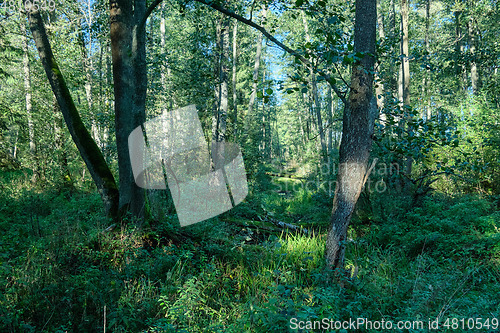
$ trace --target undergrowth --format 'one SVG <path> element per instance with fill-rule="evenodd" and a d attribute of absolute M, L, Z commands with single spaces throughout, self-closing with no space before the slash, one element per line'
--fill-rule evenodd
<path fill-rule="evenodd" d="M 327 318 L 339 321 L 360 318 L 372 320 L 420 320 L 456 318 L 500 318 L 500 270 L 499 213 L 488 200 L 473 196 L 452 198 L 436 195 L 426 198 L 420 207 L 409 208 L 393 198 L 390 204 L 399 209 L 381 219 L 376 206 L 370 226 L 355 220 L 347 243 L 346 260 L 347 276 L 339 282 L 326 268 L 323 261 L 328 211 L 330 198 L 316 193 L 299 192 L 285 197 L 271 196 L 259 206 L 254 202 L 245 202 L 233 211 L 215 219 L 184 228 L 179 227 L 175 215 L 164 216 L 161 220 L 149 221 L 140 229 L 131 224 L 123 224 L 110 232 L 105 230 L 111 222 L 102 217 L 99 197 L 93 193 L 49 191 L 33 192 L 4 181 L 0 204 L 0 332 L 102 332 L 105 324 L 107 332 L 264 332 L 311 331 L 291 329 L 291 320 L 307 322 Z M 310 234 L 266 233 L 259 229 L 233 224 L 232 219 L 254 220 L 260 214 L 270 214 L 285 221 L 310 227 Z"/>

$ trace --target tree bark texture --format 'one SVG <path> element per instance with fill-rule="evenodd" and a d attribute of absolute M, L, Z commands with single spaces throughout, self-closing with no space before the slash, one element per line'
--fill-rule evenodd
<path fill-rule="evenodd" d="M 131 131 L 145 122 L 145 104 L 147 80 L 145 53 L 145 27 L 143 19 L 146 12 L 146 5 L 145 0 L 110 0 L 110 24 L 112 59 L 115 102 L 115 120 L 118 160 L 120 196 L 119 207 L 121 213 L 130 212 L 133 217 L 140 221 L 144 218 L 145 193 L 143 189 L 137 186 L 133 176 L 128 145 L 128 137 Z"/>
<path fill-rule="evenodd" d="M 376 26 L 376 0 L 356 0 L 356 7 L 354 41 L 354 51 L 363 53 L 364 57 L 357 63 L 353 65 L 350 90 L 347 104 L 344 111 L 342 140 L 340 146 L 339 167 L 331 220 L 331 228 L 328 234 L 326 244 L 326 256 L 327 264 L 334 268 L 343 267 L 347 229 L 357 201 L 369 173 L 368 165 L 372 143 L 372 138 L 376 109 L 376 103 L 373 93 L 373 73 L 375 60 Z"/>

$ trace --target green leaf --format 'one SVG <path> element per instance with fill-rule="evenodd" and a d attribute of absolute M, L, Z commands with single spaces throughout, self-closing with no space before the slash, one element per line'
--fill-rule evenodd
<path fill-rule="evenodd" d="M 303 5 L 304 1 L 305 0 L 296 0 L 295 5 L 297 7 L 299 7 Z"/>
<path fill-rule="evenodd" d="M 271 88 L 267 88 L 265 91 L 266 94 L 268 95 L 272 95 L 273 93 L 273 89 Z"/>
<path fill-rule="evenodd" d="M 339 20 L 337 16 L 333 16 L 329 18 L 328 18 L 327 22 L 330 24 L 336 24 Z"/>

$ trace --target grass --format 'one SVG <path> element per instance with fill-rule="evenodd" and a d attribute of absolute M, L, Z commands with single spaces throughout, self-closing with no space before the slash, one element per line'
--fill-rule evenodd
<path fill-rule="evenodd" d="M 28 191 L 10 181 L 4 181 L 0 202 L 0 332 L 102 332 L 105 318 L 108 332 L 289 332 L 292 317 L 305 322 L 325 318 L 337 320 L 362 317 L 371 320 L 427 320 L 438 318 L 442 324 L 449 318 L 500 318 L 500 283 L 498 225 L 500 221 L 498 213 L 488 200 L 473 196 L 452 198 L 436 195 L 425 200 L 421 207 L 408 208 L 403 201 L 390 200 L 396 212 L 383 219 L 377 218 L 380 207 L 373 207 L 373 221 L 369 227 L 354 219 L 346 254 L 346 265 L 351 275 L 339 286 L 324 267 L 325 219 L 329 210 L 329 198 L 317 193 L 297 192 L 284 198 L 271 194 L 255 198 L 219 218 L 181 229 L 172 215 L 138 229 L 130 225 L 123 225 L 114 232 L 103 232 L 110 222 L 102 218 L 99 199 L 95 194 L 80 192 L 66 193 Z M 255 228 L 243 227 L 231 221 L 251 219 L 259 213 L 259 204 L 279 219 L 312 227 L 313 233 L 308 235 L 286 233 L 269 236 Z M 409 332 L 423 332 L 427 329 L 414 329 Z M 373 200 L 374 205 L 388 202 Z"/>

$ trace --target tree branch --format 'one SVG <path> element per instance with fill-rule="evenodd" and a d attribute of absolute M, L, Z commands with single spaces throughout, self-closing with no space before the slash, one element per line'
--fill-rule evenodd
<path fill-rule="evenodd" d="M 148 17 L 150 16 L 152 12 L 163 0 L 155 0 L 147 9 L 145 13 L 143 18 L 141 20 L 138 27 L 139 29 L 139 31 L 143 28 L 146 22 Z"/>
<path fill-rule="evenodd" d="M 278 46 L 283 50 L 288 53 L 294 56 L 301 62 L 308 67 L 313 69 L 314 72 L 324 78 L 330 85 L 336 94 L 342 101 L 346 105 L 347 101 L 343 92 L 339 90 L 335 84 L 335 80 L 328 74 L 321 70 L 314 67 L 310 60 L 309 60 L 296 51 L 288 47 L 282 43 L 269 33 L 265 28 L 246 18 L 236 13 L 221 6 L 213 1 L 207 0 L 193 0 L 203 4 L 212 8 L 249 26 L 250 26 L 259 31 L 267 38 Z"/>

